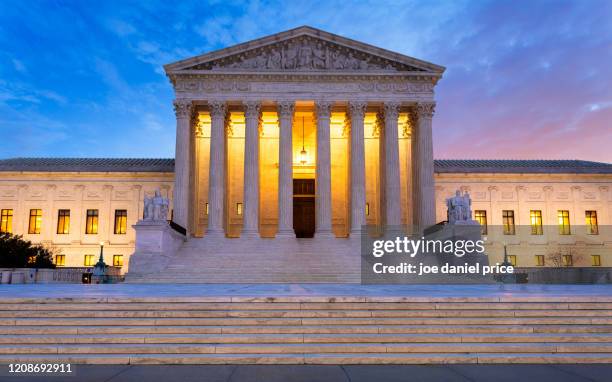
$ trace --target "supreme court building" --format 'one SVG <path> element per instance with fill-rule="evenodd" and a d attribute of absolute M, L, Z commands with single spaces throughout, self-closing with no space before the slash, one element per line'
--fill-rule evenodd
<path fill-rule="evenodd" d="M 0 161 L 0 208 L 16 234 L 62 248 L 70 265 L 82 265 L 82 258 L 96 253 L 98 240 L 106 240 L 109 255 L 122 256 L 125 270 L 129 261 L 128 280 L 136 282 L 359 282 L 360 263 L 359 238 L 362 226 L 376 227 L 379 231 L 391 226 L 429 226 L 446 220 L 445 200 L 459 189 L 471 192 L 476 219 L 483 225 L 555 225 L 561 222 L 598 232 L 598 226 L 612 223 L 612 164 L 579 161 L 433 160 L 432 124 L 435 108 L 434 88 L 444 72 L 444 67 L 308 27 L 301 27 L 164 66 L 175 92 L 176 138 L 175 160 L 103 159 L 13 159 Z M 158 189 L 171 201 L 171 226 L 143 222 L 143 199 Z M 597 259 L 579 266 L 612 265 L 606 254 L 612 243 L 602 235 L 592 237 L 603 250 Z M 530 252 L 513 259 L 520 266 L 541 266 L 538 253 Z M 90 213 L 95 210 L 96 232 L 88 232 Z M 501 261 L 500 246 L 491 249 L 492 261 Z M 66 211 L 72 211 L 72 228 L 66 228 Z M 543 251 L 548 242 L 539 240 Z"/>

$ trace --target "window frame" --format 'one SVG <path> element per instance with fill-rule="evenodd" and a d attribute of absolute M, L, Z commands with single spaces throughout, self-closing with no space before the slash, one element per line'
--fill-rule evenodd
<path fill-rule="evenodd" d="M 121 254 L 116 254 L 118 255 L 113 255 L 113 266 L 118 267 L 123 267 L 123 255 Z M 118 258 L 121 261 L 117 261 Z M 119 263 L 121 264 L 118 264 Z"/>
<path fill-rule="evenodd" d="M 590 235 L 598 235 L 599 233 L 598 226 L 598 222 L 597 211 L 595 210 L 585 210 L 585 218 L 587 230 L 587 234 Z"/>
<path fill-rule="evenodd" d="M 56 266 L 57 267 L 64 267 L 65 265 L 66 254 L 58 254 L 56 255 L 55 256 L 54 262 Z M 62 259 L 61 260 L 61 261 L 58 260 Z"/>
<path fill-rule="evenodd" d="M 503 232 L 504 235 L 516 235 L 514 210 L 502 210 Z"/>
<path fill-rule="evenodd" d="M 545 260 L 545 256 L 543 255 L 535 255 L 536 262 L 536 266 L 538 267 L 542 267 L 545 266 L 546 261 Z"/>
<path fill-rule="evenodd" d="M 487 211 L 485 210 L 474 210 L 474 219 L 480 223 L 481 227 L 481 231 L 482 235 L 487 235 L 488 230 L 487 227 L 488 224 L 487 219 Z"/>
<path fill-rule="evenodd" d="M 28 230 L 28 234 L 39 234 L 41 233 L 42 221 L 42 209 L 38 209 L 34 208 L 35 209 L 30 209 L 29 218 Z"/>
<path fill-rule="evenodd" d="M 542 210 L 530 210 L 530 217 L 531 235 L 543 235 L 542 214 Z"/>
<path fill-rule="evenodd" d="M 569 210 L 557 210 L 557 217 L 558 223 L 559 235 L 571 235 L 571 231 L 570 220 Z"/>
<path fill-rule="evenodd" d="M 12 233 L 12 229 L 13 213 L 14 215 L 13 209 L 7 209 L 1 209 L 0 212 L 0 233 Z"/>
<path fill-rule="evenodd" d="M 570 254 L 566 254 L 562 255 L 562 265 L 565 267 L 572 267 L 573 265 L 573 256 Z"/>
<path fill-rule="evenodd" d="M 99 230 L 99 210 L 97 209 L 87 209 L 86 211 L 86 215 L 85 234 L 90 235 L 94 235 L 98 234 Z M 90 212 L 92 213 L 90 216 Z"/>
<path fill-rule="evenodd" d="M 113 232 L 117 235 L 122 235 L 127 234 L 127 209 L 116 209 L 115 211 L 114 228 Z"/>
<path fill-rule="evenodd" d="M 96 262 L 95 259 L 95 255 L 90 254 L 86 254 L 85 256 L 84 254 L 84 266 L 87 267 L 92 267 L 94 266 Z M 91 260 L 88 265 L 88 259 L 90 259 Z"/>
<path fill-rule="evenodd" d="M 56 234 L 64 235 L 70 233 L 70 209 L 58 209 L 58 216 Z M 59 229 L 62 228 L 61 230 Z"/>

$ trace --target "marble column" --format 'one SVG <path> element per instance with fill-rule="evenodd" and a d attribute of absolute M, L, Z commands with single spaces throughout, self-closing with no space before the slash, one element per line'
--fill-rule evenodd
<path fill-rule="evenodd" d="M 245 140 L 244 163 L 244 201 L 242 237 L 259 237 L 259 202 L 260 196 L 259 183 L 259 130 L 261 115 L 261 106 L 259 101 L 247 101 L 245 104 Z"/>
<path fill-rule="evenodd" d="M 174 182 L 175 182 L 173 201 L 173 210 L 172 221 L 187 230 L 189 227 L 188 223 L 190 192 L 189 188 L 190 180 L 190 127 L 192 111 L 192 101 L 184 99 L 177 99 L 173 102 L 176 119 L 176 133 Z"/>
<path fill-rule="evenodd" d="M 293 227 L 293 165 L 292 142 L 292 128 L 294 108 L 294 103 L 290 101 L 283 101 L 278 103 L 279 125 L 280 134 L 279 135 L 279 181 L 278 194 L 279 212 L 277 237 L 295 237 L 295 233 Z"/>
<path fill-rule="evenodd" d="M 400 178 L 399 155 L 398 123 L 399 111 L 399 103 L 395 102 L 388 102 L 384 104 L 384 137 L 385 147 L 384 151 L 385 171 L 384 189 L 385 201 L 385 226 L 397 226 L 401 225 L 401 197 Z"/>
<path fill-rule="evenodd" d="M 434 166 L 432 132 L 432 119 L 435 107 L 435 103 L 431 102 L 420 102 L 413 108 L 411 119 L 414 121 L 412 139 L 412 164 L 413 170 L 412 174 L 413 186 L 413 223 L 418 229 L 423 229 L 431 225 L 435 224 L 435 201 L 434 178 Z"/>
<path fill-rule="evenodd" d="M 318 101 L 316 104 L 316 116 L 317 122 L 316 139 L 317 143 L 316 166 L 316 202 L 315 206 L 316 210 L 315 237 L 333 237 L 331 226 L 331 167 L 330 144 L 330 129 L 331 109 L 332 103 L 327 101 Z"/>
<path fill-rule="evenodd" d="M 349 103 L 350 123 L 350 189 L 350 198 L 351 202 L 350 213 L 350 236 L 357 236 L 361 234 L 361 227 L 366 224 L 365 206 L 366 202 L 365 179 L 365 154 L 364 131 L 364 120 L 367 103 L 359 101 Z"/>
<path fill-rule="evenodd" d="M 209 164 L 209 195 L 208 199 L 209 205 L 209 209 L 207 234 L 213 236 L 224 236 L 224 207 L 225 185 L 225 145 L 226 147 L 225 136 L 226 132 L 225 125 L 226 106 L 224 102 L 220 101 L 209 102 L 211 119 L 210 157 Z"/>

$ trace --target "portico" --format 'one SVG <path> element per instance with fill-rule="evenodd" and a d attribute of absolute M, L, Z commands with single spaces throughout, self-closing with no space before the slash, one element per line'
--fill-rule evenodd
<path fill-rule="evenodd" d="M 172 221 L 185 229 L 191 240 L 210 237 L 275 238 L 295 237 L 294 223 L 308 218 L 308 207 L 296 208 L 297 198 L 310 196 L 295 191 L 294 186 L 314 183 L 314 238 L 342 238 L 358 236 L 363 225 L 383 227 L 410 224 L 425 226 L 435 223 L 435 202 L 433 180 L 432 119 L 435 105 L 433 88 L 445 69 L 439 66 L 307 27 L 302 27 L 165 66 L 176 93 L 174 104 L 177 121 L 174 201 Z"/>

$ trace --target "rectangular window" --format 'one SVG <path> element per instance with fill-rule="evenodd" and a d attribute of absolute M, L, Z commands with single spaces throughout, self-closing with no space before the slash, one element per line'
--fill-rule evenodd
<path fill-rule="evenodd" d="M 123 255 L 114 255 L 113 258 L 113 266 L 118 267 L 122 267 L 123 265 Z"/>
<path fill-rule="evenodd" d="M 126 234 L 127 228 L 127 210 L 115 210 L 114 232 L 114 234 Z"/>
<path fill-rule="evenodd" d="M 94 266 L 95 264 L 94 259 L 94 255 L 84 255 L 84 266 Z"/>
<path fill-rule="evenodd" d="M 57 211 L 59 212 L 58 213 L 57 234 L 69 234 L 70 220 L 70 210 L 66 209 L 61 209 Z"/>
<path fill-rule="evenodd" d="M 65 266 L 65 255 L 60 255 L 62 254 L 55 256 L 55 265 L 59 267 L 64 266 Z"/>
<path fill-rule="evenodd" d="M 562 235 L 570 235 L 570 230 L 569 211 L 567 210 L 558 210 L 558 214 L 559 234 Z"/>
<path fill-rule="evenodd" d="M 205 214 L 208 215 L 209 213 L 209 203 L 206 203 L 205 206 Z"/>
<path fill-rule="evenodd" d="M 517 259 L 516 255 L 508 255 L 508 260 L 512 266 L 516 266 L 517 264 Z"/>
<path fill-rule="evenodd" d="M 530 213 L 531 235 L 542 235 L 543 233 L 542 222 L 542 214 L 541 210 L 531 210 Z"/>
<path fill-rule="evenodd" d="M 366 203 L 365 208 L 365 212 L 366 216 L 369 216 L 370 212 L 369 203 Z"/>
<path fill-rule="evenodd" d="M 475 220 L 478 221 L 481 226 L 481 231 L 483 235 L 487 235 L 487 221 L 486 210 L 475 210 L 474 215 L 475 213 Z"/>
<path fill-rule="evenodd" d="M 585 211 L 586 220 L 586 224 L 587 234 L 594 235 L 598 235 L 598 229 L 597 212 L 593 210 L 589 211 Z"/>
<path fill-rule="evenodd" d="M 573 259 L 572 255 L 563 255 L 562 258 L 562 262 L 563 266 L 564 266 L 568 267 L 573 266 Z"/>
<path fill-rule="evenodd" d="M 87 210 L 86 219 L 86 227 L 85 234 L 97 234 L 98 232 L 98 210 L 96 209 L 89 209 Z"/>
<path fill-rule="evenodd" d="M 28 234 L 40 234 L 42 221 L 42 210 L 40 209 L 30 209 Z"/>
<path fill-rule="evenodd" d="M 12 228 L 13 210 L 11 209 L 3 209 L 0 211 L 1 213 L 0 224 L 0 233 L 12 233 Z"/>
<path fill-rule="evenodd" d="M 504 235 L 515 235 L 515 230 L 514 211 L 512 210 L 504 210 L 502 211 L 503 219 L 503 231 Z"/>
<path fill-rule="evenodd" d="M 236 203 L 236 214 L 239 216 L 243 215 L 242 214 L 243 208 L 243 204 L 241 203 Z"/>
<path fill-rule="evenodd" d="M 536 255 L 535 258 L 536 262 L 536 266 L 544 266 L 545 264 L 545 259 L 544 255 Z"/>
<path fill-rule="evenodd" d="M 591 256 L 592 262 L 592 266 L 601 266 L 601 256 L 599 255 L 593 255 Z"/>

